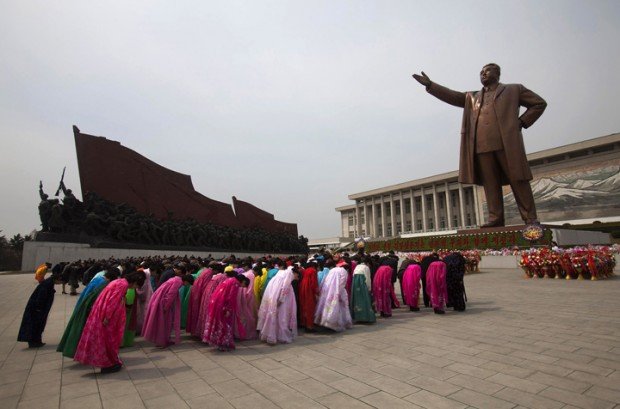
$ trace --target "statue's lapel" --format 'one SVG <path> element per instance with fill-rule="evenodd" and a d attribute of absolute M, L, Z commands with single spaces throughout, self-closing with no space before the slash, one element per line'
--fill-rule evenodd
<path fill-rule="evenodd" d="M 476 93 L 474 100 L 474 110 L 477 111 L 480 109 L 482 103 L 482 99 L 484 91 L 484 88 L 480 90 L 480 91 Z"/>
<path fill-rule="evenodd" d="M 505 87 L 502 83 L 499 83 L 495 93 L 494 100 L 495 101 L 501 94 L 504 91 Z"/>

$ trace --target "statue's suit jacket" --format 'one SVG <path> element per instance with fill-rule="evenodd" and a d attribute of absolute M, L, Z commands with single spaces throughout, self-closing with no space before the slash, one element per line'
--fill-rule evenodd
<path fill-rule="evenodd" d="M 511 180 L 531 180 L 532 176 L 527 159 L 521 131 L 521 124 L 525 129 L 532 125 L 543 113 L 547 104 L 543 98 L 519 84 L 503 84 L 499 83 L 495 93 L 493 104 L 506 156 L 508 167 L 508 174 L 502 176 L 502 182 L 505 186 Z M 475 158 L 475 138 L 479 113 L 482 101 L 483 90 L 468 92 L 460 92 L 449 89 L 433 82 L 427 87 L 427 91 L 439 99 L 452 105 L 464 108 L 461 133 L 461 139 L 459 173 L 459 182 L 469 184 L 481 185 L 481 177 L 476 173 Z M 519 117 L 520 105 L 528 109 Z"/>

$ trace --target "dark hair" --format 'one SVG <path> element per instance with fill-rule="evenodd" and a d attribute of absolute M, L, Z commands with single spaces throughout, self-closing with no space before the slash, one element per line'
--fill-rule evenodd
<path fill-rule="evenodd" d="M 263 274 L 262 270 L 263 266 L 263 264 L 259 263 L 252 267 L 252 269 L 256 274 L 258 276 L 262 276 Z"/>
<path fill-rule="evenodd" d="M 119 276 L 119 274 L 118 269 L 108 269 L 104 274 L 104 276 L 110 281 L 112 281 L 118 278 Z"/>
<path fill-rule="evenodd" d="M 142 271 L 136 271 L 126 275 L 125 278 L 131 285 L 131 283 L 135 283 L 139 286 L 137 287 L 141 287 L 143 286 L 146 279 L 146 274 Z"/>
<path fill-rule="evenodd" d="M 181 277 L 181 278 L 183 282 L 186 282 L 190 284 L 191 285 L 193 285 L 194 281 L 194 276 L 190 274 L 186 274 Z"/>
<path fill-rule="evenodd" d="M 247 277 L 241 274 L 239 274 L 234 277 L 240 282 L 238 283 L 242 284 L 249 285 L 250 281 Z"/>

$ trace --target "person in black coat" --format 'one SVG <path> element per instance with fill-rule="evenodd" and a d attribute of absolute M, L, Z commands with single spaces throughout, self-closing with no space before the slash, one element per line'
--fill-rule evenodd
<path fill-rule="evenodd" d="M 54 285 L 62 283 L 60 275 L 54 274 L 41 282 L 35 289 L 29 299 L 24 312 L 19 332 L 17 341 L 22 342 L 28 342 L 30 348 L 39 348 L 46 344 L 42 342 L 42 334 L 45 328 L 49 312 L 53 304 L 55 291 Z"/>
<path fill-rule="evenodd" d="M 447 267 L 446 276 L 448 299 L 446 303 L 446 307 L 451 307 L 456 311 L 465 311 L 467 298 L 464 285 L 464 280 L 466 260 L 459 252 L 454 252 L 445 257 L 443 261 L 445 262 Z"/>

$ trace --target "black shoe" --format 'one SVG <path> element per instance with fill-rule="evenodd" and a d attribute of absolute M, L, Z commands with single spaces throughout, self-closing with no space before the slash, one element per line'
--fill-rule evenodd
<path fill-rule="evenodd" d="M 445 314 L 445 311 L 441 309 L 435 308 L 434 309 L 434 313 L 437 314 Z"/>
<path fill-rule="evenodd" d="M 420 310 L 420 308 L 418 307 L 410 307 L 410 311 L 417 312 L 421 311 Z"/>
<path fill-rule="evenodd" d="M 118 364 L 111 366 L 102 368 L 101 371 L 102 374 L 113 373 L 120 371 L 122 367 L 122 364 Z"/>
<path fill-rule="evenodd" d="M 40 342 L 29 342 L 29 348 L 38 348 L 42 347 L 47 344 L 46 343 Z"/>

